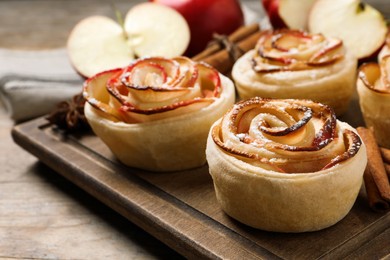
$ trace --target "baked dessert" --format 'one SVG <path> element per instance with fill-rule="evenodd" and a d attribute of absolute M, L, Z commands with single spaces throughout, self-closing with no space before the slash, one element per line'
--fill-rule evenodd
<path fill-rule="evenodd" d="M 280 98 L 309 99 L 329 105 L 335 110 L 336 114 L 340 115 L 346 111 L 355 88 L 357 60 L 344 46 L 341 40 L 333 38 L 327 38 L 321 34 L 311 34 L 301 31 L 283 29 L 275 31 L 265 31 L 260 37 L 255 48 L 242 56 L 234 65 L 232 71 L 232 76 L 241 99 L 246 99 L 257 96 L 265 98 Z"/>
<path fill-rule="evenodd" d="M 136 60 L 127 67 L 99 73 L 85 82 L 83 94 L 87 101 L 85 108 L 85 115 L 93 130 L 111 150 L 116 157 L 123 163 L 130 166 L 153 171 L 170 171 L 181 170 L 201 166 L 206 162 L 205 153 L 206 142 L 209 129 L 213 122 L 222 116 L 235 101 L 235 93 L 234 86 L 231 80 L 219 74 L 216 70 L 204 63 L 196 63 L 185 57 L 179 57 L 172 59 L 157 57 L 149 57 Z"/>
<path fill-rule="evenodd" d="M 390 54 L 390 33 L 389 33 L 386 38 L 386 42 L 385 43 L 381 49 L 378 55 L 378 60 L 380 60 L 385 56 Z"/>
<path fill-rule="evenodd" d="M 224 211 L 233 218 L 249 226 L 269 231 L 284 232 L 302 232 L 319 230 L 331 226 L 343 218 L 349 212 L 355 201 L 362 183 L 362 178 L 367 160 L 365 147 L 355 130 L 347 124 L 337 120 L 332 109 L 325 105 L 307 100 L 253 98 L 235 104 L 225 115 L 212 126 L 207 143 L 206 154 L 218 201 Z"/>
<path fill-rule="evenodd" d="M 390 53 L 380 58 L 379 63 L 367 63 L 362 65 L 359 69 L 357 85 L 360 106 L 366 126 L 373 128 L 375 137 L 379 145 L 388 148 L 390 148 L 390 91 Z"/>

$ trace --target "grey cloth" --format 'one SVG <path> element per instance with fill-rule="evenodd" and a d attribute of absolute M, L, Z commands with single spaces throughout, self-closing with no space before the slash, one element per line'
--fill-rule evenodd
<path fill-rule="evenodd" d="M 44 51 L 21 51 L 17 50 L 0 49 L 0 97 L 8 113 L 13 120 L 17 122 L 23 121 L 43 115 L 48 113 L 54 109 L 57 103 L 71 98 L 82 91 L 83 78 L 75 72 L 70 63 L 65 49 L 59 49 Z"/>

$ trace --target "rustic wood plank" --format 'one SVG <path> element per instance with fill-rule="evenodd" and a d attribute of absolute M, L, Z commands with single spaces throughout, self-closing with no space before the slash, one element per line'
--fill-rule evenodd
<path fill-rule="evenodd" d="M 137 170 L 130 170 L 132 174 L 136 174 L 140 177 L 152 183 L 173 196 L 180 199 L 211 218 L 239 233 L 244 233 L 246 238 L 264 246 L 269 250 L 273 252 L 280 252 L 284 250 L 289 253 L 280 256 L 287 257 L 295 252 L 297 257 L 307 257 L 307 254 L 318 254 L 318 256 L 325 256 L 329 255 L 341 257 L 346 253 L 356 249 L 377 235 L 382 231 L 390 226 L 390 215 L 381 218 L 369 209 L 364 188 L 362 189 L 354 206 L 346 218 L 334 226 L 322 231 L 320 237 L 317 232 L 305 234 L 303 237 L 301 234 L 277 234 L 253 230 L 249 230 L 228 217 L 214 205 L 218 205 L 214 193 L 211 179 L 207 172 L 207 167 L 203 167 L 192 171 L 169 173 L 163 175 L 145 172 Z M 99 139 L 92 136 L 87 137 L 76 141 L 82 144 L 86 147 L 92 147 L 92 150 L 111 160 L 115 160 L 109 150 Z M 301 246 L 309 239 L 311 242 L 310 253 L 307 248 Z M 370 228 L 365 228 L 369 226 L 373 226 Z M 352 235 L 354 238 L 350 239 Z"/>
<path fill-rule="evenodd" d="M 229 257 L 268 258 L 342 258 L 364 245 L 389 228 L 390 214 L 378 214 L 369 210 L 363 189 L 350 213 L 339 223 L 322 231 L 299 234 L 285 234 L 256 230 L 245 226 L 228 217 L 217 205 L 211 180 L 207 172 L 207 166 L 188 171 L 160 174 L 150 173 L 123 166 L 114 159 L 109 151 L 96 136 L 88 135 L 84 138 L 64 137 L 49 128 L 38 130 L 38 126 L 45 122 L 39 119 L 14 128 L 14 137 L 17 142 L 50 166 L 93 195 L 182 254 L 188 257 L 223 258 Z"/>
<path fill-rule="evenodd" d="M 390 253 L 390 229 L 387 229 L 387 230 L 380 234 L 376 237 L 363 246 L 359 248 L 350 255 L 345 258 L 346 260 L 361 259 L 389 259 L 383 256 L 385 256 L 389 257 Z"/>
<path fill-rule="evenodd" d="M 18 130 L 21 126 L 17 126 L 13 132 L 16 142 L 26 144 L 25 148 L 32 153 L 37 155 L 41 160 L 102 201 L 119 212 L 130 220 L 160 239 L 182 254 L 192 258 L 228 258 L 235 255 L 252 259 L 262 256 L 275 258 L 276 256 L 264 249 L 259 247 L 248 250 L 247 245 L 252 243 L 221 226 L 216 230 L 216 223 L 210 221 L 207 217 L 162 191 L 131 174 L 129 168 L 113 163 L 108 160 L 102 160 L 100 155 L 77 148 L 73 145 L 64 141 L 61 136 L 52 135 L 47 139 L 47 131 L 35 131 L 36 134 L 20 135 Z M 216 250 L 208 250 L 211 240 Z M 36 142 L 25 142 L 27 138 L 36 140 Z M 68 157 L 66 160 L 61 160 L 62 156 Z M 41 145 L 43 140 L 46 145 Z"/>
<path fill-rule="evenodd" d="M 2 169 L 0 176 L 0 257 L 13 258 L 67 259 L 72 258 L 100 258 L 106 256 L 113 259 L 126 258 L 175 258 L 180 257 L 125 219 L 106 207 L 41 163 L 37 163 L 37 159 L 16 146 L 11 140 L 10 133 L 12 123 L 0 106 L 0 165 Z M 0 5 L 0 47 L 20 49 L 64 48 L 68 33 L 77 21 L 92 14 L 101 14 L 114 17 L 109 4 L 99 1 L 85 0 L 81 1 L 69 0 L 27 0 L 9 1 L 1 0 Z M 390 234 L 388 228 L 375 238 L 362 245 L 347 245 L 348 249 L 357 248 L 347 259 L 362 258 L 366 259 L 379 258 L 390 254 L 388 244 Z M 390 11 L 387 0 L 364 1 L 371 3 L 390 17 Z M 283 245 L 284 240 L 279 240 L 271 234 L 268 238 L 274 241 L 276 248 L 286 246 L 286 250 L 294 250 L 293 244 Z M 123 12 L 131 5 L 139 1 L 114 0 Z M 209 211 L 217 218 L 227 218 L 224 214 L 218 215 L 219 210 Z M 351 225 L 361 225 L 360 218 L 353 218 Z M 364 195 L 359 195 L 358 203 L 365 205 Z M 196 208 L 204 208 L 204 202 L 197 202 Z M 375 236 L 375 232 L 368 234 L 362 232 L 360 236 Z M 309 238 L 308 242 L 315 244 L 319 239 Z M 63 226 L 60 226 L 58 220 L 63 220 Z M 366 223 L 370 219 L 364 218 L 362 222 Z M 78 229 L 71 224 L 78 223 Z M 95 235 L 97 239 L 92 239 L 91 234 Z M 103 253 L 99 248 L 105 248 Z M 204 178 L 196 181 L 203 182 Z M 300 253 L 304 256 L 304 250 Z"/>
<path fill-rule="evenodd" d="M 180 255 L 156 239 L 61 176 L 15 144 L 10 135 L 13 124 L 0 101 L 0 258 L 33 259 L 99 259 L 103 258 L 114 259 L 182 259 Z M 78 21 L 92 14 L 100 14 L 114 17 L 109 2 L 86 0 L 81 1 L 55 0 L 26 0 L 10 1 L 0 0 L 0 48 L 21 49 L 40 49 L 63 48 L 70 31 Z M 115 0 L 119 9 L 124 12 L 132 5 L 141 0 Z"/>
<path fill-rule="evenodd" d="M 88 194 L 39 161 L 32 155 L 14 143 L 10 134 L 13 123 L 5 113 L 0 103 L 0 254 L 0 258 L 33 259 L 99 259 L 103 258 L 116 259 L 134 258 L 143 259 L 174 258 L 179 260 L 181 256 L 128 220 Z"/>

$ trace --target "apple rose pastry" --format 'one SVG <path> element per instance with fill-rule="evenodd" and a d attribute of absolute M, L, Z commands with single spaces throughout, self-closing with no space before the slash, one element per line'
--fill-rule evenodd
<path fill-rule="evenodd" d="M 372 127 L 377 141 L 379 145 L 388 148 L 390 148 L 390 91 L 390 54 L 380 59 L 379 64 L 375 63 L 370 63 L 364 64 L 360 67 L 357 82 L 357 88 L 359 96 L 359 101 L 364 120 L 367 127 Z"/>
<path fill-rule="evenodd" d="M 385 43 L 381 49 L 378 55 L 378 60 L 380 60 L 385 56 L 390 55 L 390 31 L 388 35 L 387 35 Z"/>
<path fill-rule="evenodd" d="M 269 231 L 286 232 L 300 232 L 320 230 L 336 223 L 349 212 L 355 201 L 362 183 L 362 177 L 367 160 L 365 147 L 355 130 L 347 124 L 337 120 L 332 109 L 325 105 L 307 100 L 253 98 L 238 103 L 211 127 L 206 150 L 209 170 L 213 180 L 217 198 L 222 208 L 228 215 L 249 226 Z"/>
<path fill-rule="evenodd" d="M 355 87 L 357 59 L 344 47 L 341 40 L 333 38 L 327 38 L 320 34 L 310 34 L 300 31 L 286 29 L 274 31 L 265 31 L 260 37 L 255 48 L 244 55 L 236 62 L 232 70 L 232 76 L 236 84 L 239 96 L 243 99 L 257 96 L 265 98 L 285 98 L 308 99 L 326 104 L 332 107 L 338 115 L 344 113 L 347 109 Z"/>
<path fill-rule="evenodd" d="M 93 130 L 111 150 L 116 157 L 123 163 L 129 166 L 155 171 L 168 171 L 181 170 L 200 166 L 205 163 L 205 149 L 207 137 L 210 126 L 228 110 L 235 100 L 234 87 L 232 81 L 220 74 L 214 68 L 202 63 L 196 63 L 185 57 L 179 57 L 172 59 L 156 57 L 137 59 L 127 67 L 104 72 L 96 75 L 85 82 L 83 94 L 87 101 L 85 108 L 85 115 Z"/>

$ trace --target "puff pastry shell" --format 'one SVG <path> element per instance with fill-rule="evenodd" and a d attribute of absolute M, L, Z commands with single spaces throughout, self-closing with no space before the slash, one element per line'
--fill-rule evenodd
<path fill-rule="evenodd" d="M 380 60 L 379 64 L 375 63 L 369 63 L 362 65 L 359 69 L 357 84 L 357 88 L 359 96 L 359 100 L 360 106 L 366 126 L 373 128 L 376 139 L 379 145 L 390 149 L 390 53 L 386 55 L 384 53 Z"/>
<path fill-rule="evenodd" d="M 85 114 L 93 130 L 110 149 L 117 158 L 126 165 L 152 171 L 171 171 L 187 169 L 203 165 L 206 161 L 204 152 L 209 129 L 213 122 L 220 118 L 234 102 L 235 98 L 233 82 L 205 64 L 195 63 L 188 59 L 183 57 L 168 59 L 153 57 L 138 60 L 126 68 L 103 72 L 86 81 L 84 88 L 84 95 L 88 102 L 85 107 Z"/>
<path fill-rule="evenodd" d="M 326 38 L 320 34 L 311 35 L 300 31 L 280 30 L 278 31 L 264 31 L 258 42 L 256 48 L 243 55 L 234 65 L 232 71 L 232 76 L 241 99 L 246 99 L 251 97 L 309 99 L 329 105 L 334 109 L 337 115 L 341 115 L 346 111 L 355 88 L 357 59 L 348 51 L 344 47 L 340 39 Z"/>
<path fill-rule="evenodd" d="M 349 212 L 355 201 L 362 183 L 362 176 L 367 161 L 365 147 L 360 138 L 351 126 L 336 119 L 328 107 L 305 100 L 271 100 L 255 98 L 237 104 L 221 119 L 212 126 L 208 139 L 206 154 L 218 201 L 225 212 L 235 219 L 249 226 L 269 231 L 286 232 L 300 232 L 320 230 L 338 222 Z"/>

